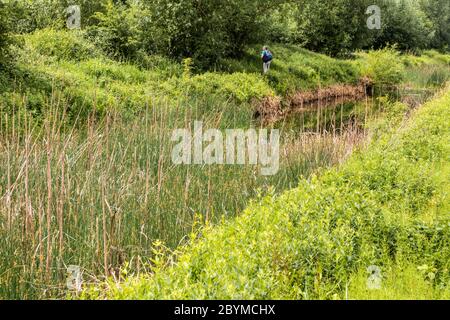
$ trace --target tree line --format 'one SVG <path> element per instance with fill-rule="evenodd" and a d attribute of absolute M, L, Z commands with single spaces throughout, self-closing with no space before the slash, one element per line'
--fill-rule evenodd
<path fill-rule="evenodd" d="M 296 44 L 315 51 L 335 56 L 345 56 L 359 49 L 376 49 L 390 45 L 397 45 L 398 49 L 412 52 L 430 48 L 449 50 L 450 41 L 450 0 L 330 0 L 326 1 L 308 0 L 100 0 L 1 0 L 5 3 L 0 12 L 0 43 L 3 54 L 7 45 L 7 35 L 13 33 L 25 33 L 47 27 L 64 28 L 67 17 L 66 7 L 77 3 L 81 9 L 81 25 L 85 35 L 110 56 L 117 59 L 135 59 L 141 51 L 150 54 L 159 54 L 179 59 L 191 56 L 197 64 L 206 68 L 211 67 L 223 58 L 238 57 L 243 54 L 245 47 L 251 44 L 277 43 Z M 381 29 L 369 29 L 366 22 L 369 17 L 365 10 L 375 2 L 381 10 Z"/>

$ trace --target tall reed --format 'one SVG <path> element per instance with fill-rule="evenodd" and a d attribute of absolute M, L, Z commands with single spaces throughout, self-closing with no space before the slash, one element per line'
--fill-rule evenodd
<path fill-rule="evenodd" d="M 86 281 L 107 276 L 120 277 L 121 267 L 140 273 L 150 261 L 154 240 L 160 240 L 172 248 L 180 244 L 191 231 L 195 222 L 214 224 L 238 214 L 257 193 L 273 190 L 279 192 L 296 186 L 299 177 L 308 175 L 318 168 L 339 163 L 364 139 L 364 131 L 355 117 L 365 117 L 351 105 L 327 109 L 323 107 L 303 117 L 302 126 L 285 121 L 276 125 L 282 130 L 281 165 L 279 173 L 271 177 L 261 177 L 256 166 L 176 166 L 170 161 L 173 144 L 170 140 L 173 129 L 190 127 L 194 120 L 203 119 L 206 128 L 248 128 L 260 125 L 252 121 L 252 109 L 224 101 L 214 106 L 214 101 L 187 101 L 174 105 L 149 101 L 144 111 L 137 117 L 125 118 L 113 110 L 101 119 L 92 114 L 85 119 L 78 118 L 69 126 L 68 105 L 55 90 L 49 102 L 44 121 L 35 121 L 26 111 L 26 97 L 17 103 L 15 112 L 2 112 L 0 145 L 0 298 L 38 298 L 61 297 L 66 293 L 67 265 L 81 265 Z M 320 121 L 319 126 L 308 127 L 308 122 Z"/>

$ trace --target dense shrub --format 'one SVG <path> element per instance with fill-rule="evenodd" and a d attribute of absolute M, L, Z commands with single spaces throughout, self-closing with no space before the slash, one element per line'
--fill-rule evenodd
<path fill-rule="evenodd" d="M 334 55 L 346 55 L 357 49 L 381 48 L 387 45 L 397 44 L 400 50 L 417 50 L 431 46 L 444 49 L 449 45 L 449 32 L 450 6 L 446 0 L 422 0 L 418 3 L 407 0 L 384 0 L 378 4 L 382 10 L 382 30 L 369 30 L 366 26 L 367 15 L 365 10 L 374 3 L 368 0 L 335 0 L 324 2 L 309 0 L 292 1 L 288 0 L 230 0 L 219 3 L 211 0 L 206 1 L 126 0 L 105 0 L 97 1 L 81 0 L 76 3 L 81 7 L 81 27 L 87 29 L 97 45 L 114 58 L 139 60 L 139 51 L 152 54 L 156 53 L 178 59 L 189 57 L 194 58 L 194 64 L 202 69 L 213 68 L 220 59 L 234 57 L 241 57 L 246 47 L 254 43 L 275 42 L 298 44 L 312 50 Z M 45 28 L 64 28 L 67 16 L 66 8 L 73 3 L 67 0 L 12 0 L 15 33 L 26 33 Z"/>
<path fill-rule="evenodd" d="M 407 0 L 399 1 L 384 1 L 380 3 L 382 22 L 380 31 L 373 33 L 374 37 L 369 46 L 377 49 L 392 45 L 396 45 L 398 49 L 405 51 L 415 51 L 426 48 L 430 45 L 432 30 L 429 21 L 416 2 Z"/>
<path fill-rule="evenodd" d="M 65 0 L 19 0 L 15 1 L 9 1 L 12 8 L 11 12 L 14 17 L 15 22 L 14 25 L 14 33 L 26 33 L 34 31 L 38 29 L 54 27 L 55 28 L 60 28 L 64 26 L 65 10 Z"/>
<path fill-rule="evenodd" d="M 357 62 L 360 68 L 361 75 L 370 78 L 376 86 L 390 86 L 398 84 L 401 82 L 404 76 L 404 71 L 401 58 L 398 52 L 394 49 L 390 48 L 358 53 L 360 58 Z"/>
<path fill-rule="evenodd" d="M 95 46 L 86 39 L 83 31 L 73 30 L 64 30 L 58 31 L 54 29 L 41 29 L 25 37 L 27 45 L 40 54 L 46 56 L 52 56 L 59 60 L 85 60 L 96 57 L 99 53 Z"/>
<path fill-rule="evenodd" d="M 450 183 L 446 177 L 449 171 L 447 157 L 450 152 L 449 145 L 450 89 L 443 96 L 421 108 L 403 129 L 389 129 L 367 149 L 355 155 L 341 168 L 324 171 L 310 180 L 302 180 L 299 187 L 277 198 L 270 196 L 256 200 L 240 217 L 215 228 L 207 227 L 191 235 L 192 243 L 176 252 L 176 262 L 166 260 L 165 255 L 167 251 L 161 243 L 156 243 L 151 267 L 153 271 L 150 275 L 130 276 L 119 284 L 112 281 L 98 287 L 91 287 L 84 292 L 82 298 L 145 299 L 286 299 L 344 298 L 344 293 L 351 278 L 372 264 L 383 269 L 395 265 L 400 269 L 406 261 L 422 275 L 420 284 L 427 282 L 424 291 L 435 290 L 444 295 L 450 279 L 450 227 L 445 195 Z M 394 122 L 398 122 L 402 114 L 393 115 Z"/>
<path fill-rule="evenodd" d="M 334 55 L 347 53 L 370 43 L 372 32 L 366 28 L 366 20 L 368 16 L 365 15 L 366 10 L 373 2 L 365 0 L 356 0 L 352 1 L 342 0 L 323 1 L 307 0 L 297 1 L 298 8 L 296 18 L 298 26 L 297 37 L 296 41 L 311 50 Z"/>
<path fill-rule="evenodd" d="M 294 41 L 304 45 L 311 50 L 323 52 L 330 54 L 346 54 L 357 49 L 377 49 L 396 44 L 400 50 L 409 51 L 415 51 L 431 47 L 444 48 L 450 44 L 448 28 L 450 16 L 450 6 L 448 1 L 442 0 L 423 0 L 419 1 L 401 0 L 383 0 L 376 3 L 381 9 L 381 29 L 369 30 L 366 26 L 366 22 L 369 17 L 366 13 L 366 9 L 375 3 L 370 1 L 360 0 L 349 1 L 343 0 L 336 0 L 323 2 L 310 0 L 296 1 L 297 9 L 286 14 L 288 22 L 293 16 L 297 20 L 296 31 L 292 33 Z"/>
<path fill-rule="evenodd" d="M 262 26 L 262 35 L 260 41 L 275 43 L 281 43 L 292 44 L 297 42 L 298 38 L 298 22 L 297 18 L 299 14 L 299 6 L 294 2 L 281 3 L 280 6 L 273 8 L 269 15 Z"/>
<path fill-rule="evenodd" d="M 135 3 L 128 5 L 121 3 L 116 4 L 111 0 L 105 2 L 102 12 L 97 12 L 92 16 L 96 24 L 88 28 L 88 34 L 94 41 L 106 53 L 111 57 L 119 60 L 132 59 L 136 59 L 138 52 L 142 47 L 142 44 L 140 24 L 144 16 L 142 11 L 142 7 Z"/>
<path fill-rule="evenodd" d="M 90 0 L 77 0 L 76 2 L 69 0 L 15 0 L 10 2 L 13 7 L 12 13 L 15 21 L 14 30 L 17 33 L 27 33 L 32 32 L 38 29 L 51 28 L 59 29 L 64 28 L 66 24 L 67 14 L 66 9 L 71 5 L 76 5 L 80 6 L 81 12 L 81 27 L 85 27 L 96 23 L 92 16 L 97 12 L 101 12 L 104 10 L 103 5 L 109 0 L 98 0 L 94 1 Z"/>
<path fill-rule="evenodd" d="M 9 31 L 10 27 L 10 22 L 8 17 L 9 13 L 7 9 L 8 9 L 1 1 L 0 3 L 0 68 L 5 66 L 7 61 L 7 57 L 9 53 L 8 47 L 10 43 Z"/>
<path fill-rule="evenodd" d="M 420 2 L 422 10 L 427 17 L 431 23 L 432 28 L 431 39 L 431 47 L 438 48 L 448 50 L 450 49 L 450 2 L 446 0 L 421 0 Z"/>
<path fill-rule="evenodd" d="M 148 9 L 149 16 L 144 27 L 144 37 L 146 49 L 179 58 L 184 57 L 192 57 L 197 65 L 204 67 L 209 67 L 220 58 L 240 55 L 248 44 L 260 39 L 264 24 L 270 8 L 276 7 L 277 4 L 284 1 L 278 0 L 267 1 L 257 0 L 246 1 L 234 0 L 219 2 L 210 0 L 201 2 L 190 0 L 176 1 L 154 0 L 144 1 Z"/>

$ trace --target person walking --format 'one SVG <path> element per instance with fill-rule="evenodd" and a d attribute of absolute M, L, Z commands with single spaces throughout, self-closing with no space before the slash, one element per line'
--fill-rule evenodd
<path fill-rule="evenodd" d="M 263 74 L 267 74 L 269 72 L 272 60 L 273 60 L 273 55 L 272 53 L 267 46 L 264 46 L 262 51 L 261 56 L 263 63 Z"/>

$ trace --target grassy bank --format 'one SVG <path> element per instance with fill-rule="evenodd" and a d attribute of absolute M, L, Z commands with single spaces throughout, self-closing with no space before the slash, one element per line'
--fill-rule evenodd
<path fill-rule="evenodd" d="M 241 216 L 218 227 L 199 229 L 191 235 L 192 242 L 175 252 L 175 260 L 167 259 L 167 251 L 161 244 L 149 266 L 152 272 L 138 276 L 128 275 L 119 285 L 112 281 L 84 292 L 84 298 L 137 299 L 285 299 L 404 298 L 449 298 L 450 265 L 449 210 L 448 196 L 450 167 L 448 162 L 449 150 L 450 91 L 448 87 L 440 96 L 413 113 L 408 121 L 402 122 L 405 106 L 397 103 L 392 105 L 384 120 L 379 122 L 374 129 L 374 140 L 369 147 L 355 154 L 348 162 L 336 169 L 325 170 L 310 179 L 300 181 L 299 187 L 278 197 L 268 196 L 254 200 Z M 372 265 L 379 267 L 383 276 L 382 289 L 373 291 L 366 289 L 367 268 Z"/>
<path fill-rule="evenodd" d="M 177 166 L 172 163 L 171 154 L 174 144 L 171 140 L 172 129 L 191 128 L 194 121 L 202 119 L 206 128 L 252 128 L 252 111 L 232 102 L 217 104 L 210 102 L 206 112 L 204 101 L 190 104 L 152 104 L 131 120 L 118 113 L 110 113 L 101 120 L 92 115 L 73 124 L 66 113 L 68 106 L 61 92 L 55 91 L 52 95 L 43 121 L 37 120 L 25 111 L 23 105 L 16 105 L 16 117 L 3 116 L 1 120 L 0 149 L 0 298 L 36 298 L 63 297 L 66 291 L 66 266 L 80 265 L 88 278 L 102 279 L 106 275 L 120 275 L 119 269 L 126 265 L 130 272 L 143 272 L 153 257 L 154 241 L 160 240 L 173 249 L 184 242 L 196 223 L 216 224 L 234 217 L 246 207 L 249 201 L 260 193 L 277 192 L 296 187 L 300 176 L 308 176 L 319 167 L 326 167 L 341 162 L 365 137 L 362 125 L 365 121 L 364 105 L 347 105 L 342 117 L 340 109 L 328 110 L 318 117 L 317 111 L 304 116 L 302 123 L 277 123 L 283 133 L 280 155 L 280 170 L 276 176 L 264 177 L 260 175 L 258 166 Z"/>
<path fill-rule="evenodd" d="M 392 49 L 361 54 L 353 60 L 341 60 L 314 53 L 295 46 L 273 45 L 275 57 L 271 73 L 265 77 L 260 74 L 259 45 L 251 46 L 243 58 L 225 60 L 208 72 L 199 72 L 189 59 L 179 63 L 164 57 L 143 55 L 132 63 L 115 61 L 106 57 L 80 32 L 45 30 L 19 36 L 13 49 L 16 59 L 13 69 L 1 73 L 0 124 L 0 298 L 36 298 L 63 297 L 66 293 L 67 265 L 78 265 L 84 270 L 85 280 L 103 280 L 105 276 L 119 277 L 124 268 L 133 275 L 151 271 L 150 260 L 158 258 L 159 239 L 171 250 L 186 243 L 189 233 L 196 234 L 198 225 L 215 225 L 236 217 L 247 207 L 250 200 L 265 194 L 277 194 L 297 186 L 301 176 L 308 177 L 319 168 L 326 168 L 340 163 L 365 140 L 367 131 L 364 125 L 377 116 L 377 110 L 389 108 L 389 99 L 366 99 L 360 102 L 327 106 L 273 124 L 282 131 L 280 172 L 274 177 L 260 177 L 257 166 L 197 166 L 183 167 L 173 165 L 170 158 L 173 144 L 169 139 L 173 129 L 190 128 L 195 120 L 203 120 L 205 128 L 234 129 L 260 127 L 261 123 L 253 119 L 255 101 L 263 97 L 278 95 L 281 99 L 298 90 L 310 90 L 338 83 L 354 84 L 362 77 L 368 76 L 391 95 L 394 82 L 405 92 L 423 85 L 432 93 L 443 84 L 450 74 L 447 56 L 431 51 L 420 57 L 401 56 Z"/>
<path fill-rule="evenodd" d="M 0 99 L 3 111 L 12 114 L 12 107 L 23 102 L 21 96 L 26 95 L 26 112 L 35 117 L 41 117 L 47 112 L 48 100 L 54 90 L 59 90 L 67 104 L 72 120 L 81 115 L 86 117 L 92 111 L 103 114 L 108 111 L 117 110 L 124 116 L 136 115 L 148 105 L 158 103 L 172 104 L 202 102 L 206 110 L 215 108 L 210 103 L 220 104 L 230 101 L 248 109 L 255 109 L 251 104 L 265 97 L 277 95 L 282 98 L 298 91 L 306 91 L 338 84 L 355 84 L 362 78 L 368 77 L 373 80 L 383 93 L 394 85 L 406 82 L 421 88 L 441 85 L 450 78 L 450 64 L 448 56 L 432 51 L 425 52 L 421 57 L 401 55 L 391 49 L 356 54 L 354 59 L 342 60 L 311 52 L 297 46 L 273 45 L 275 57 L 270 74 L 266 77 L 261 76 L 261 65 L 258 45 L 250 46 L 243 58 L 224 60 L 209 72 L 196 72 L 193 61 L 187 59 L 180 63 L 164 57 L 143 55 L 133 63 L 115 61 L 108 58 L 92 44 L 83 32 L 43 29 L 30 34 L 18 36 L 13 50 L 16 58 L 15 66 L 9 74 L 1 73 L 0 89 L 2 93 Z"/>

